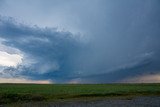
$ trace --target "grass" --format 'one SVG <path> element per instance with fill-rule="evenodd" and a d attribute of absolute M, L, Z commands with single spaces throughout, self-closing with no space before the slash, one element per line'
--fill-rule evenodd
<path fill-rule="evenodd" d="M 34 101 L 50 101 L 62 99 L 72 99 L 76 98 L 93 97 L 105 97 L 124 96 L 130 96 L 135 95 L 133 96 L 150 95 L 160 95 L 160 84 L 0 84 L 0 104 L 6 104 L 16 102 L 27 102 Z"/>

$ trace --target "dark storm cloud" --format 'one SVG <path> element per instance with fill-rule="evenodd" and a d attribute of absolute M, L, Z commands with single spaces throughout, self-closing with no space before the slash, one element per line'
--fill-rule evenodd
<path fill-rule="evenodd" d="M 6 40 L 2 43 L 8 46 L 13 47 L 18 49 L 24 53 L 24 61 L 25 63 L 25 60 L 31 60 L 34 62 L 28 62 L 32 64 L 31 65 L 27 67 L 24 65 L 20 65 L 16 68 L 11 68 L 13 67 L 7 68 L 3 71 L 17 74 L 20 73 L 19 75 L 23 75 L 28 76 L 34 79 L 39 79 L 43 78 L 43 75 L 45 75 L 45 78 L 50 79 L 59 78 L 64 79 L 64 75 L 66 79 L 70 72 L 73 76 L 73 72 L 71 73 L 72 68 L 71 67 L 73 63 L 72 61 L 75 56 L 75 52 L 76 53 L 79 51 L 81 42 L 77 36 L 73 35 L 69 32 L 57 31 L 56 29 L 46 28 L 40 28 L 36 26 L 31 27 L 26 25 L 17 23 L 14 19 L 10 18 L 2 17 L 0 19 L 0 32 L 1 38 L 5 39 Z M 51 71 L 51 75 L 47 74 Z M 29 58 L 30 59 L 26 59 L 25 57 Z"/>
<path fill-rule="evenodd" d="M 86 54 L 82 57 L 88 60 L 80 60 L 80 68 L 83 74 L 87 74 L 82 71 L 88 71 L 89 76 L 84 76 L 81 82 L 89 81 L 94 83 L 95 82 L 103 82 L 101 83 L 110 82 L 114 82 L 130 77 L 130 78 L 147 73 L 160 73 L 159 63 L 160 65 L 160 60 L 159 56 L 160 52 L 160 42 L 159 44 L 160 36 L 160 14 L 159 16 L 160 10 L 159 6 L 160 2 L 158 0 L 152 1 L 149 0 L 143 1 L 134 0 L 136 1 L 127 0 L 129 1 L 124 0 L 120 1 L 107 1 L 102 4 L 101 8 L 107 11 L 103 10 L 97 14 L 100 17 L 94 17 L 90 20 L 84 20 L 93 22 L 87 25 L 87 26 L 94 36 L 93 37 L 92 45 L 90 50 L 92 54 Z M 104 8 L 106 3 L 110 4 L 109 11 L 105 8 Z M 95 25 L 94 20 L 96 23 Z"/>
<path fill-rule="evenodd" d="M 149 57 L 146 55 L 151 53 L 154 54 L 158 53 L 159 48 L 159 44 L 158 42 L 160 38 L 158 35 L 160 34 L 159 27 L 160 29 L 160 21 L 158 17 L 160 17 L 159 12 L 160 8 L 158 7 L 159 1 L 131 1 L 121 0 L 123 1 L 111 2 L 104 2 L 110 4 L 110 12 L 105 19 L 104 15 L 107 14 L 104 10 L 102 11 L 100 16 L 103 16 L 104 20 L 97 20 L 103 17 L 98 17 L 97 18 L 96 22 L 97 21 L 98 25 L 93 25 L 89 26 L 94 30 L 90 30 L 93 32 L 94 38 L 92 45 L 92 54 L 86 57 L 91 57 L 91 64 L 99 66 L 101 68 L 110 68 L 111 66 L 116 67 L 123 63 L 125 64 L 129 63 L 129 64 L 135 60 L 137 62 L 145 57 Z M 107 8 L 106 11 L 108 11 Z M 102 7 L 104 6 L 103 4 Z M 95 23 L 90 23 L 93 24 Z"/>
<path fill-rule="evenodd" d="M 1 17 L 0 24 L 0 37 L 6 39 L 3 44 L 19 49 L 25 56 L 24 63 L 28 58 L 30 62 L 34 61 L 29 66 L 24 64 L 20 65 L 16 69 L 10 68 L 5 69 L 5 72 L 15 72 L 19 75 L 27 76 L 33 79 L 50 79 L 55 80 L 58 82 L 67 82 L 98 83 L 115 82 L 120 81 L 126 78 L 130 78 L 141 75 L 145 74 L 160 73 L 160 66 L 159 68 L 160 60 L 159 56 L 160 54 L 160 29 L 160 6 L 159 8 L 160 3 L 159 0 L 153 0 L 155 1 L 147 0 L 114 0 L 93 0 L 91 5 L 89 0 L 86 2 L 82 1 L 76 2 L 71 0 L 69 3 L 55 1 L 55 3 L 58 3 L 58 10 L 62 13 L 64 13 L 59 15 L 65 19 L 75 19 L 73 20 L 68 20 L 66 23 L 73 26 L 77 25 L 80 31 L 84 31 L 89 40 L 88 43 L 83 42 L 83 39 L 80 39 L 75 35 L 69 32 L 62 32 L 55 29 L 47 28 L 41 28 L 37 26 L 32 27 L 24 24 L 18 23 L 12 19 L 5 18 Z M 60 9 L 64 6 L 60 4 L 66 4 L 64 9 Z M 21 69 L 20 74 L 16 71 Z M 45 2 L 50 4 L 51 0 L 50 2 Z"/>

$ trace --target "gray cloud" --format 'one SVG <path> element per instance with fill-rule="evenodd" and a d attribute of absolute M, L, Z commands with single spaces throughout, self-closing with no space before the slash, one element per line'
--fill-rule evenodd
<path fill-rule="evenodd" d="M 13 47 L 18 49 L 22 52 L 24 53 L 24 64 L 26 60 L 30 62 L 27 63 L 32 63 L 28 66 L 24 65 L 20 65 L 16 68 L 8 68 L 4 70 L 5 73 L 8 72 L 19 75 L 22 74 L 31 76 L 31 77 L 39 79 L 40 78 L 33 75 L 41 75 L 49 73 L 53 73 L 53 76 L 55 73 L 55 76 L 48 78 L 53 78 L 57 76 L 69 76 L 72 68 L 70 67 L 74 64 L 72 61 L 75 56 L 76 53 L 80 50 L 82 45 L 80 45 L 81 43 L 78 37 L 73 37 L 73 36 L 70 32 L 56 31 L 56 29 L 46 28 L 40 28 L 36 26 L 31 27 L 23 24 L 18 23 L 11 18 L 7 18 L 5 19 L 1 16 L 0 23 L 0 32 L 1 38 L 5 39 L 4 43 L 3 41 L 2 43 L 7 46 Z M 20 72 L 17 71 L 20 70 Z"/>
<path fill-rule="evenodd" d="M 140 0 L 115 0 L 117 1 L 107 0 L 109 1 L 103 0 L 100 1 L 96 0 L 92 1 L 92 6 L 89 0 L 85 1 L 81 1 L 77 2 L 71 0 L 67 3 L 62 1 L 53 1 L 45 2 L 45 6 L 46 5 L 54 3 L 58 4 L 53 6 L 54 8 L 50 7 L 50 12 L 53 16 L 58 17 L 57 19 L 60 25 L 69 25 L 65 28 L 77 29 L 89 39 L 88 43 L 83 42 L 83 38 L 78 40 L 77 36 L 69 32 L 62 32 L 55 29 L 47 28 L 41 28 L 37 26 L 29 26 L 24 24 L 18 23 L 12 19 L 5 18 L 1 18 L 0 25 L 0 37 L 6 39 L 4 43 L 5 45 L 16 48 L 23 52 L 27 58 L 24 59 L 32 59 L 31 64 L 26 66 L 22 65 L 17 68 L 22 70 L 23 72 L 18 73 L 17 75 L 24 75 L 29 77 L 33 79 L 49 79 L 56 80 L 59 82 L 65 82 L 74 80 L 85 83 L 90 82 L 99 82 L 97 83 L 114 82 L 119 81 L 125 78 L 146 74 L 155 73 L 159 73 L 160 67 L 159 69 L 160 60 L 159 56 L 160 52 L 159 44 L 160 36 L 159 38 L 160 30 L 160 16 L 159 14 L 160 10 L 159 6 L 160 2 L 157 0 L 152 1 L 150 0 L 138 1 Z M 39 5 L 44 2 L 39 2 L 39 4 L 34 11 L 37 9 L 43 9 L 43 6 Z M 44 9 L 44 10 L 48 11 L 49 6 Z M 52 11 L 53 10 L 58 10 L 59 13 Z M 38 15 L 47 16 L 42 14 Z M 11 70 L 17 72 L 15 68 L 15 70 Z M 54 17 L 54 22 L 56 19 Z M 8 70 L 4 72 L 11 71 Z"/>
<path fill-rule="evenodd" d="M 87 56 L 82 56 L 86 58 L 83 59 L 85 59 L 89 58 L 91 60 L 83 60 L 81 65 L 86 67 L 84 69 L 88 68 L 87 71 L 91 71 L 95 73 L 97 72 L 100 73 L 110 72 L 113 69 L 119 68 L 119 66 L 124 67 L 122 66 L 130 65 L 141 62 L 144 60 L 154 57 L 159 53 L 159 44 L 158 42 L 160 38 L 158 36 L 160 32 L 158 29 L 160 28 L 159 23 L 160 20 L 156 17 L 160 17 L 158 14 L 160 9 L 158 6 L 159 1 L 153 1 L 155 2 L 147 1 L 127 1 L 123 0 L 123 1 L 112 2 L 108 2 L 108 1 L 103 4 L 108 3 L 111 5 L 110 10 L 110 15 L 105 16 L 109 16 L 102 20 L 100 19 L 106 15 L 105 11 L 102 11 L 100 16 L 96 17 L 98 25 L 92 25 L 88 27 L 92 29 L 93 39 L 91 48 L 92 54 L 88 54 Z M 149 54 L 152 53 L 152 55 L 146 55 Z M 94 23 L 89 23 L 92 24 Z"/>

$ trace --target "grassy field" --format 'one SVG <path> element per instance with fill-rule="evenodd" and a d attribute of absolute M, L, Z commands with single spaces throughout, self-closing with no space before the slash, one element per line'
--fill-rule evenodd
<path fill-rule="evenodd" d="M 4 84 L 0 84 L 0 104 L 10 103 L 17 102 L 21 102 L 40 101 L 53 101 L 55 100 L 80 98 L 89 97 L 87 98 L 94 97 L 105 97 L 124 96 L 132 96 L 151 95 L 160 95 L 160 84 L 74 84 L 49 84 Z"/>

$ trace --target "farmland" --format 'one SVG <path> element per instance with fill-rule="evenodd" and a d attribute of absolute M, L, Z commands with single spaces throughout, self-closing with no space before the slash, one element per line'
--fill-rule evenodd
<path fill-rule="evenodd" d="M 78 98 L 80 99 L 85 97 L 86 98 L 107 97 L 111 97 L 130 96 L 152 96 L 157 95 L 155 96 L 160 96 L 160 84 L 0 84 L 0 104 L 6 104 L 16 102 L 29 102 L 34 101 L 32 102 L 39 101 L 52 101 L 70 99 L 74 99 Z"/>

